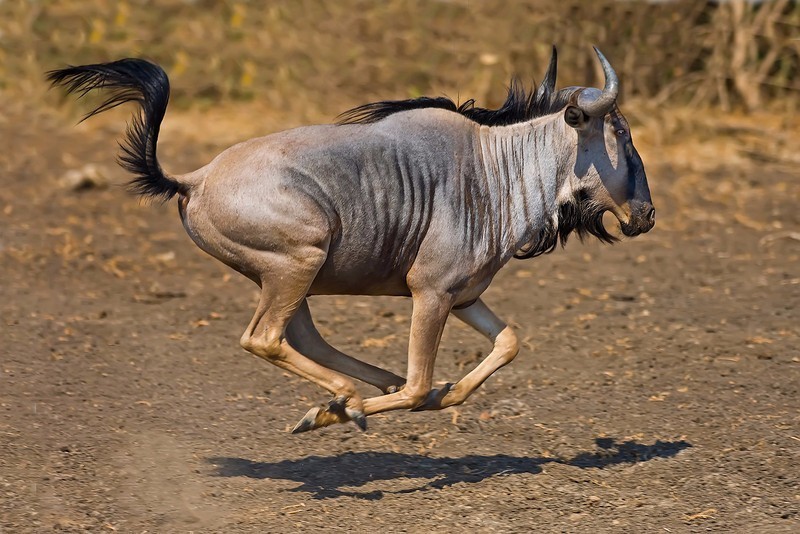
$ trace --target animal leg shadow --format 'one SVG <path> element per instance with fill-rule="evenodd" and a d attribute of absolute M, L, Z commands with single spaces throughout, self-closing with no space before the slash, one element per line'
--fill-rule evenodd
<path fill-rule="evenodd" d="M 301 485 L 288 491 L 305 492 L 317 500 L 347 496 L 370 500 L 380 500 L 385 494 L 413 492 L 440 489 L 459 483 L 476 483 L 493 477 L 526 474 L 536 475 L 542 471 L 542 465 L 553 463 L 567 465 L 582 469 L 601 469 L 620 464 L 632 464 L 649 461 L 656 458 L 669 458 L 692 446 L 688 441 L 656 441 L 652 446 L 629 440 L 618 444 L 613 438 L 596 438 L 596 451 L 581 453 L 569 459 L 504 455 L 474 455 L 450 458 L 439 458 L 421 455 L 383 452 L 348 452 L 335 456 L 313 456 L 297 460 L 284 460 L 276 462 L 258 462 L 241 458 L 217 457 L 206 459 L 216 469 L 212 476 L 229 477 L 244 477 L 256 479 L 291 480 Z M 421 481 L 412 488 L 390 490 L 362 488 L 386 482 L 385 487 L 397 487 L 396 481 L 404 479 Z"/>

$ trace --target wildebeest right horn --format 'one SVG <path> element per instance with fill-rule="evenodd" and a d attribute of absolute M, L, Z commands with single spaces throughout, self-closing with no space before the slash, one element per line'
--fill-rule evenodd
<path fill-rule="evenodd" d="M 597 96 L 598 90 L 585 91 L 578 97 L 577 104 L 580 109 L 589 116 L 598 117 L 603 116 L 611 110 L 615 103 L 619 92 L 619 80 L 613 68 L 603 54 L 595 46 L 594 49 L 602 66 L 605 78 L 605 84 L 601 93 Z"/>
<path fill-rule="evenodd" d="M 555 45 L 553 45 L 550 61 L 546 72 L 539 87 L 537 88 L 535 96 L 535 101 L 540 102 L 544 100 L 549 100 L 551 96 L 555 91 L 555 87 L 557 75 L 557 50 Z"/>

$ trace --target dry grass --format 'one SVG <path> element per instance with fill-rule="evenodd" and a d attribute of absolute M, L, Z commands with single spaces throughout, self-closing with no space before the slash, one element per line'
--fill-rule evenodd
<path fill-rule="evenodd" d="M 242 139 L 297 125 L 331 121 L 337 113 L 370 100 L 444 94 L 456 99 L 475 98 L 480 105 L 498 105 L 505 96 L 503 89 L 514 74 L 527 81 L 542 75 L 553 43 L 559 46 L 559 86 L 603 83 L 590 47 L 595 43 L 610 57 L 622 80 L 624 110 L 636 127 L 637 143 L 648 157 L 709 167 L 769 162 L 790 169 L 797 165 L 798 98 L 800 41 L 792 38 L 800 22 L 800 5 L 786 0 L 770 1 L 757 10 L 738 0 L 719 6 L 683 1 L 652 5 L 642 2 L 517 1 L 409 0 L 320 2 L 303 0 L 269 2 L 192 0 L 101 0 L 0 2 L 0 90 L 6 97 L 5 120 L 64 103 L 77 115 L 90 107 L 46 90 L 42 72 L 65 65 L 105 61 L 128 56 L 145 56 L 165 66 L 173 86 L 171 113 L 164 127 L 199 143 L 226 146 Z M 105 119 L 115 121 L 114 132 L 121 116 L 113 114 Z M 99 128 L 104 118 L 91 123 Z"/>
<path fill-rule="evenodd" d="M 589 45 L 598 44 L 612 60 L 621 76 L 626 97 L 755 111 L 776 106 L 793 112 L 797 107 L 800 42 L 795 36 L 800 19 L 800 6 L 788 0 L 775 0 L 757 9 L 739 0 L 719 6 L 690 0 L 655 5 L 641 2 L 555 0 L 469 2 L 464 0 L 292 1 L 133 0 L 31 1 L 0 2 L 0 90 L 28 97 L 44 95 L 43 71 L 70 63 L 98 62 L 128 56 L 146 56 L 165 66 L 174 84 L 174 99 L 182 106 L 255 99 L 304 121 L 315 119 L 321 107 L 339 109 L 371 99 L 445 93 L 454 98 L 476 97 L 484 105 L 497 104 L 504 96 L 501 89 L 515 73 L 526 80 L 541 75 L 552 42 L 559 44 L 561 85 L 598 83 L 598 69 Z"/>

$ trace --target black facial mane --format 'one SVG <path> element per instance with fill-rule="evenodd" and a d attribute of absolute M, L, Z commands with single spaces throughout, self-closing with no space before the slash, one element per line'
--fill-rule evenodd
<path fill-rule="evenodd" d="M 416 109 L 429 108 L 445 109 L 462 115 L 482 125 L 493 126 L 504 126 L 523 122 L 557 112 L 566 106 L 570 98 L 578 88 L 567 88 L 551 94 L 547 92 L 540 93 L 526 90 L 517 79 L 512 79 L 508 89 L 508 95 L 502 106 L 497 109 L 489 109 L 475 106 L 475 99 L 469 99 L 459 105 L 448 97 L 421 97 L 412 99 L 379 101 L 362 105 L 344 112 L 337 119 L 337 124 L 367 124 L 377 122 L 393 114 Z"/>
<path fill-rule="evenodd" d="M 551 221 L 539 232 L 538 236 L 514 255 L 515 259 L 526 259 L 552 252 L 559 243 L 564 247 L 572 231 L 576 232 L 581 240 L 588 235 L 592 235 L 605 243 L 613 243 L 619 240 L 607 231 L 603 223 L 603 215 L 606 210 L 592 200 L 586 190 L 580 190 L 572 200 L 559 205 L 557 222 Z"/>

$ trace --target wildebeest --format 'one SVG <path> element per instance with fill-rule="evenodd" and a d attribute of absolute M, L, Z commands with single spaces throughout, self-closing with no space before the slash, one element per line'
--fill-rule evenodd
<path fill-rule="evenodd" d="M 292 432 L 299 432 L 351 420 L 365 430 L 367 415 L 398 409 L 429 410 L 460 404 L 495 371 L 510 362 L 520 350 L 514 332 L 479 299 L 499 269 L 513 257 L 529 258 L 551 251 L 574 231 L 609 243 L 615 239 L 603 226 L 602 213 L 612 211 L 627 237 L 651 230 L 656 220 L 643 164 L 632 142 L 628 124 L 617 107 L 618 79 L 607 59 L 595 48 L 605 74 L 605 89 L 572 87 L 556 91 L 556 48 L 539 89 L 529 94 L 512 82 L 505 105 L 495 110 L 476 107 L 471 100 L 459 106 L 445 97 L 370 103 L 345 113 L 337 124 L 302 127 L 246 141 L 221 152 L 210 164 L 182 176 L 163 173 L 156 156 L 157 139 L 169 98 L 169 79 L 160 67 L 141 58 L 66 68 L 47 73 L 50 81 L 82 96 L 92 89 L 111 89 L 111 96 L 87 117 L 131 100 L 142 106 L 128 127 L 119 162 L 134 175 L 130 188 L 139 195 L 167 200 L 177 195 L 180 218 L 189 236 L 203 250 L 257 283 L 261 291 L 257 309 L 240 342 L 247 351 L 329 390 L 334 400 L 309 411 Z M 326 343 L 315 328 L 307 302 L 309 295 L 410 295 L 413 304 L 406 379 L 344 354 Z M 451 313 L 494 342 L 493 351 L 458 382 L 432 390 L 434 362 L 445 322 Z M 384 394 L 363 400 L 350 377 L 378 387 Z"/>

